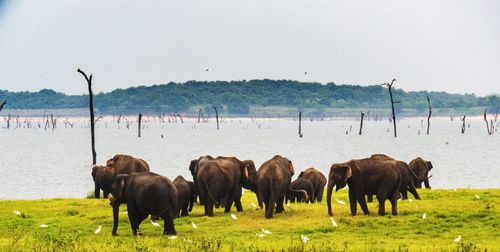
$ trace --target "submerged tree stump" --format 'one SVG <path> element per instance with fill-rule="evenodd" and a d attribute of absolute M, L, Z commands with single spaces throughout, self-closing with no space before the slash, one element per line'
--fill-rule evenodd
<path fill-rule="evenodd" d="M 361 110 L 360 128 L 359 131 L 359 135 L 362 135 L 363 121 L 365 115 Z"/>
<path fill-rule="evenodd" d="M 78 72 L 82 74 L 86 80 L 88 85 L 89 97 L 89 105 L 90 119 L 91 137 L 91 141 L 93 164 L 94 165 L 96 164 L 96 160 L 95 141 L 95 128 L 94 113 L 93 102 L 92 81 L 92 73 L 88 78 L 87 75 L 83 71 L 78 68 L 77 71 Z"/>
<path fill-rule="evenodd" d="M 396 79 L 393 79 L 390 84 L 388 83 L 384 83 L 383 85 L 387 86 L 390 95 L 390 99 L 392 112 L 392 120 L 394 128 L 394 137 L 397 137 L 396 120 L 394 106 L 394 104 L 402 102 L 400 101 L 395 101 L 393 100 L 392 87 Z"/>

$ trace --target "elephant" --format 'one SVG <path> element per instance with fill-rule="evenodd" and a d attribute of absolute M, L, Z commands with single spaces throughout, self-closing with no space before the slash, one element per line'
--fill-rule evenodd
<path fill-rule="evenodd" d="M 197 159 L 195 159 L 191 160 L 189 167 L 190 172 L 193 178 L 193 180 L 196 186 L 198 167 L 198 165 L 201 164 L 206 161 L 215 159 L 213 157 L 209 155 L 204 155 L 206 156 L 201 156 Z M 200 204 L 203 205 L 203 203 L 200 198 Z M 219 206 L 220 205 L 216 205 L 217 209 Z M 222 198 L 219 202 L 223 201 Z M 196 202 L 196 199 L 195 200 Z"/>
<path fill-rule="evenodd" d="M 121 154 L 117 154 L 112 158 L 108 160 L 107 159 L 106 165 L 111 168 L 112 168 L 116 177 L 119 174 L 129 174 L 135 172 L 150 171 L 149 166 L 143 159 L 137 158 L 127 155 Z"/>
<path fill-rule="evenodd" d="M 280 155 L 275 155 L 273 158 L 263 163 L 260 167 L 257 173 L 258 183 L 258 188 L 259 192 L 258 197 L 262 199 L 259 203 L 259 205 L 262 209 L 262 200 L 265 205 L 265 215 L 268 219 L 273 217 L 274 209 L 276 204 L 276 213 L 280 213 L 284 211 L 284 207 L 283 205 L 286 192 L 289 190 L 291 182 L 291 178 L 294 174 L 294 168 L 292 162 L 287 158 Z"/>
<path fill-rule="evenodd" d="M 108 196 L 111 192 L 112 188 L 111 188 L 114 181 L 114 171 L 110 168 L 106 166 L 93 166 L 91 174 L 95 185 L 94 196 L 96 198 L 100 198 L 100 191 L 102 188 L 104 198 L 107 198 Z"/>
<path fill-rule="evenodd" d="M 285 198 L 285 203 L 288 203 L 288 200 L 293 203 L 297 200 L 297 202 L 304 202 L 308 203 L 309 202 L 314 203 L 314 187 L 312 183 L 308 180 L 304 178 L 298 178 L 292 182 L 289 189 L 286 193 Z"/>
<path fill-rule="evenodd" d="M 174 184 L 177 190 L 178 196 L 178 201 L 176 206 L 175 217 L 184 216 L 188 216 L 188 212 L 192 210 L 196 197 L 196 187 L 194 182 L 189 181 L 185 180 L 182 176 L 177 176 L 173 181 Z"/>
<path fill-rule="evenodd" d="M 336 186 L 336 191 L 348 185 L 349 187 L 349 197 L 351 214 L 356 216 L 358 201 L 365 215 L 369 214 L 365 198 L 365 195 L 377 195 L 379 206 L 378 215 L 385 215 L 385 200 L 389 199 L 392 206 L 392 215 L 397 215 L 397 198 L 399 193 L 399 189 L 401 185 L 401 173 L 394 162 L 383 161 L 372 158 L 367 158 L 363 159 L 355 159 L 342 163 L 335 163 L 331 166 L 328 179 L 327 194 L 328 215 L 333 216 L 331 205 L 331 199 L 333 187 Z"/>
<path fill-rule="evenodd" d="M 431 162 L 423 159 L 421 157 L 417 157 L 409 163 L 409 165 L 410 169 L 419 177 L 414 177 L 413 179 L 414 185 L 415 183 L 416 188 L 422 188 L 422 182 L 424 182 L 424 184 L 427 189 L 431 189 L 431 187 L 429 183 L 429 180 L 430 176 L 428 176 L 429 171 L 433 168 L 433 166 Z"/>
<path fill-rule="evenodd" d="M 213 210 L 214 204 L 218 204 L 221 199 L 226 201 L 224 212 L 228 213 L 234 201 L 237 211 L 243 211 L 241 201 L 242 187 L 251 190 L 257 194 L 257 187 L 256 170 L 253 161 L 249 160 L 241 161 L 234 157 L 219 157 L 214 159 L 200 160 L 197 165 L 196 183 L 200 200 L 204 205 L 205 215 L 209 216 L 213 216 Z"/>
<path fill-rule="evenodd" d="M 110 190 L 115 178 L 119 174 L 129 174 L 135 172 L 149 171 L 149 166 L 144 160 L 132 157 L 133 156 L 118 154 L 106 161 L 106 166 L 93 166 L 91 174 L 93 178 L 95 186 L 94 194 L 95 198 L 100 198 L 100 190 L 102 189 L 104 193 L 104 197 L 106 198 L 110 192 Z"/>
<path fill-rule="evenodd" d="M 399 190 L 402 196 L 402 200 L 408 199 L 408 190 L 415 198 L 415 199 L 419 200 L 421 199 L 417 191 L 413 182 L 413 178 L 417 176 L 414 172 L 410 170 L 410 168 L 407 163 L 393 158 L 384 154 L 373 154 L 370 158 L 382 160 L 382 161 L 395 162 L 397 167 L 401 174 L 402 178 L 402 182 Z M 368 195 L 368 202 L 374 201 L 372 195 Z"/>
<path fill-rule="evenodd" d="M 316 169 L 312 167 L 303 171 L 299 174 L 298 178 L 304 178 L 310 181 L 312 184 L 314 188 L 314 197 L 315 201 L 320 202 L 322 202 L 323 195 L 325 186 L 327 182 L 326 178 L 321 172 Z"/>
<path fill-rule="evenodd" d="M 176 233 L 173 220 L 177 202 L 177 190 L 172 181 L 165 177 L 151 172 L 146 171 L 144 172 L 125 174 L 121 174 L 116 177 L 112 187 L 112 196 L 110 199 L 110 204 L 113 209 L 113 224 L 112 235 L 116 236 L 117 234 L 119 211 L 120 204 L 127 203 L 127 211 L 133 235 L 137 235 L 140 223 L 150 214 L 164 219 L 164 228 L 163 235 L 175 235 Z"/>

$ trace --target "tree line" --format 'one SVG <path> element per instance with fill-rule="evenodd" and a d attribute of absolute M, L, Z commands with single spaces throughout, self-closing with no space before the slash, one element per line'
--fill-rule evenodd
<path fill-rule="evenodd" d="M 245 115 L 250 113 L 252 107 L 281 107 L 296 108 L 297 110 L 312 109 L 319 111 L 329 108 L 360 108 L 387 109 L 390 103 L 386 87 L 379 85 L 360 86 L 356 85 L 338 85 L 334 83 L 325 84 L 284 80 L 274 80 L 264 79 L 245 81 L 190 81 L 183 83 L 177 83 L 171 82 L 167 84 L 132 87 L 124 89 L 117 89 L 110 92 L 94 94 L 94 105 L 99 113 L 111 113 L 162 112 L 197 112 L 200 108 L 210 114 L 215 106 L 220 113 Z M 407 92 L 401 89 L 393 89 L 393 95 L 401 102 L 396 109 L 413 109 L 420 112 L 426 112 L 428 107 L 427 96 L 432 99 L 433 108 L 440 109 L 462 109 L 482 107 L 494 112 L 500 105 L 500 95 L 491 95 L 482 97 L 471 94 L 452 94 L 444 92 L 412 91 Z M 49 89 L 44 89 L 37 92 L 10 92 L 6 90 L 0 90 L 0 100 L 7 100 L 9 109 L 46 109 L 69 108 L 87 108 L 89 100 L 88 95 L 68 95 Z"/>

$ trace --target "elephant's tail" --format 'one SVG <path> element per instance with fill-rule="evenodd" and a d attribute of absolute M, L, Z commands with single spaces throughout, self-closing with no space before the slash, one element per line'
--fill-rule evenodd
<path fill-rule="evenodd" d="M 272 218 L 273 213 L 274 213 L 275 202 L 274 191 L 273 184 L 273 180 L 271 179 L 269 179 L 269 194 L 270 192 L 269 198 L 269 202 L 268 211 L 266 214 L 266 218 Z"/>
<path fill-rule="evenodd" d="M 202 184 L 202 185 L 206 191 L 208 195 L 216 205 L 219 204 L 220 204 L 217 200 L 212 194 L 210 190 L 206 181 L 205 180 L 201 180 Z"/>

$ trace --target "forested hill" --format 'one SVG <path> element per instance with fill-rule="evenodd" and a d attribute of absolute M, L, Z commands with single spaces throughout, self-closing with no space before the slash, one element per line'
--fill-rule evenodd
<path fill-rule="evenodd" d="M 99 93 L 94 96 L 94 103 L 98 113 L 134 113 L 138 112 L 153 113 L 174 112 L 185 113 L 197 112 L 200 108 L 206 111 L 213 111 L 212 107 L 216 106 L 220 112 L 228 114 L 248 114 L 257 111 L 265 111 L 265 108 L 281 108 L 285 111 L 293 111 L 302 110 L 320 112 L 330 111 L 334 109 L 387 109 L 389 105 L 389 95 L 386 87 L 379 85 L 368 86 L 309 83 L 285 80 L 269 80 L 265 79 L 246 81 L 219 81 L 209 82 L 191 81 L 184 83 L 171 83 L 159 85 L 133 87 L 125 89 L 118 89 L 108 93 Z M 443 92 L 407 92 L 397 88 L 394 92 L 395 100 L 401 100 L 396 106 L 399 110 L 408 109 L 423 113 L 427 111 L 427 104 L 426 95 L 430 97 L 434 109 L 466 109 L 483 107 L 494 110 L 500 107 L 500 97 L 496 95 L 478 97 L 473 94 L 451 94 Z M 83 108 L 88 106 L 88 95 L 67 95 L 46 89 L 38 92 L 11 92 L 4 90 L 0 90 L 0 101 L 7 100 L 6 109 L 44 109 L 67 108 Z"/>

